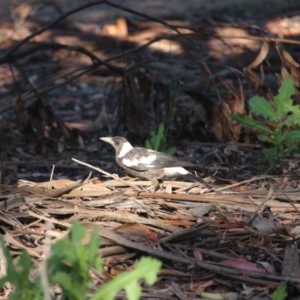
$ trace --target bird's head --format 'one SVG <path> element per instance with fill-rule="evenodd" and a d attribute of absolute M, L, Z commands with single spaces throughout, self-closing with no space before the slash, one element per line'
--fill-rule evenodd
<path fill-rule="evenodd" d="M 116 154 L 118 157 L 122 157 L 129 151 L 133 148 L 132 145 L 123 137 L 118 136 L 114 137 L 102 137 L 99 139 L 107 143 L 108 143 L 113 146 L 116 152 Z"/>

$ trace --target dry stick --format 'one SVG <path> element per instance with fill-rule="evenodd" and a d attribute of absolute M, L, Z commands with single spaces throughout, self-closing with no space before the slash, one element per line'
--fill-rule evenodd
<path fill-rule="evenodd" d="M 89 164 L 81 161 L 74 158 L 72 158 L 73 161 L 77 163 L 82 165 L 87 166 L 87 167 L 97 171 L 102 174 L 107 175 L 105 176 L 110 177 L 126 185 L 128 185 L 139 191 L 141 191 L 143 190 L 134 185 L 121 179 L 116 175 L 111 174 L 99 168 Z"/>
<path fill-rule="evenodd" d="M 93 70 L 99 66 L 97 65 L 90 65 L 92 66 L 85 67 L 59 76 L 53 77 L 56 79 L 67 77 L 71 74 L 81 71 L 80 73 L 75 75 L 71 78 L 58 84 L 57 84 L 53 87 L 48 87 L 39 90 L 38 92 L 40 96 L 42 96 L 50 91 L 54 90 L 60 87 L 65 85 L 69 82 L 73 81 L 74 79 L 78 78 L 87 73 Z M 11 103 L 10 103 L 5 106 L 1 107 L 0 112 L 3 112 L 9 109 L 15 104 Z M 26 95 L 23 100 L 24 102 L 31 99 L 31 95 L 29 95 L 26 99 Z M 43 83 L 43 86 L 46 82 L 46 84 L 50 85 L 49 82 L 51 80 L 47 80 L 47 81 Z M 52 82 L 54 80 L 53 78 Z"/>
<path fill-rule="evenodd" d="M 274 200 L 275 197 L 271 195 L 273 195 L 273 187 L 272 185 L 270 190 L 263 201 L 258 206 L 253 214 L 252 218 L 249 220 L 248 224 L 252 224 L 252 223 L 257 216 L 259 211 L 260 211 L 262 207 L 264 207 L 267 202 L 270 201 Z"/>
<path fill-rule="evenodd" d="M 88 176 L 88 178 L 83 181 L 79 181 L 65 187 L 57 190 L 55 192 L 55 190 L 51 193 L 50 194 L 51 197 L 56 198 L 54 197 L 59 197 L 67 193 L 71 192 L 71 191 L 84 185 L 89 183 L 94 179 L 90 179 L 91 175 L 91 172 Z"/>
<path fill-rule="evenodd" d="M 282 194 L 288 201 L 298 214 L 299 214 L 299 211 L 293 200 L 285 193 L 287 192 L 284 192 L 280 187 L 279 189 L 277 184 L 278 191 L 279 190 Z"/>
<path fill-rule="evenodd" d="M 100 254 L 102 258 L 109 256 L 118 255 L 122 254 L 127 253 L 127 249 L 121 246 L 117 246 L 119 245 L 115 246 L 108 246 L 104 248 L 99 249 L 98 253 Z"/>
<path fill-rule="evenodd" d="M 93 64 L 97 64 L 98 67 L 101 63 L 102 64 L 113 71 L 117 73 L 123 73 L 123 69 L 120 67 L 115 66 L 108 63 L 111 59 L 111 58 L 104 60 L 98 57 L 90 51 L 81 46 L 73 46 L 56 43 L 47 43 L 43 42 L 43 43 L 37 45 L 29 49 L 14 55 L 14 59 L 23 58 L 28 55 L 32 55 L 33 53 L 43 49 L 44 48 L 47 50 L 51 49 L 52 50 L 58 50 L 63 49 L 71 51 L 78 52 L 90 58 Z M 113 59 L 115 59 L 114 56 Z"/>
<path fill-rule="evenodd" d="M 46 256 L 44 260 L 41 265 L 40 270 L 40 276 L 43 293 L 44 299 L 47 300 L 51 300 L 50 289 L 49 276 L 48 278 L 47 269 L 48 261 L 51 255 L 51 240 L 49 234 L 48 236 L 48 231 L 50 231 L 51 227 L 49 222 L 46 222 L 46 232 L 44 241 L 43 246 L 45 246 L 46 250 Z"/>
<path fill-rule="evenodd" d="M 173 30 L 179 35 L 183 37 L 187 40 L 192 43 L 192 42 L 188 37 L 188 35 L 183 34 L 177 29 L 181 27 L 174 26 L 160 19 L 128 8 L 108 1 L 94 1 L 96 2 L 91 2 L 79 7 L 69 11 L 58 18 L 51 23 L 46 25 L 30 35 L 18 43 L 0 59 L 0 64 L 4 62 L 9 62 L 8 58 L 19 48 L 34 37 L 42 33 L 58 23 L 69 16 L 87 8 L 90 7 L 103 4 L 114 7 L 121 10 L 126 11 L 138 16 L 154 21 L 163 25 Z M 79 47 L 74 47 L 75 50 L 80 51 L 90 57 L 94 61 L 96 60 L 99 64 L 99 59 L 90 52 L 83 48 Z M 280 39 L 272 38 L 268 38 L 269 40 L 274 42 L 279 41 L 289 43 L 297 43 L 297 41 Z M 243 36 L 239 38 L 249 39 L 264 40 L 267 39 L 255 36 Z M 228 36 L 221 36 L 220 34 L 219 38 L 225 37 L 228 38 L 236 38 L 236 36 L 232 37 Z M 59 47 L 68 47 L 72 48 L 72 46 L 66 46 L 55 44 Z M 206 66 L 204 61 L 204 67 L 209 71 L 208 67 Z M 110 65 L 106 65 L 107 67 L 112 68 L 110 67 L 117 68 Z M 105 61 L 100 62 L 105 65 Z M 124 53 L 120 54 L 124 56 Z"/>
<path fill-rule="evenodd" d="M 154 21 L 163 25 L 171 29 L 177 33 L 179 35 L 185 38 L 186 40 L 191 41 L 187 36 L 189 35 L 183 34 L 177 29 L 180 28 L 185 28 L 193 29 L 189 26 L 174 26 L 166 22 L 159 18 L 153 17 L 143 13 L 137 11 L 109 1 L 104 1 L 107 5 L 115 7 L 121 10 L 123 10 L 152 21 Z M 222 39 L 223 38 L 235 39 L 237 38 L 253 40 L 260 41 L 266 41 L 266 40 L 271 42 L 278 43 L 277 42 L 294 44 L 299 45 L 300 41 L 290 39 L 276 38 L 268 36 L 269 37 L 262 37 L 253 35 L 245 36 L 238 37 L 233 35 L 212 34 L 211 36 Z M 198 32 L 194 30 L 194 32 L 198 33 Z"/>
<path fill-rule="evenodd" d="M 52 167 L 49 180 L 49 182 L 50 184 L 52 180 L 53 180 L 55 168 L 55 164 L 53 164 Z"/>
<path fill-rule="evenodd" d="M 181 28 L 169 24 L 161 19 L 150 16 L 136 11 L 114 3 L 110 3 L 109 1 L 96 1 L 82 6 L 68 12 L 52 22 L 33 33 L 17 44 L 3 57 L 0 60 L 0 65 L 3 61 L 8 62 L 9 56 L 24 44 L 35 36 L 40 34 L 70 15 L 71 15 L 79 11 L 92 6 L 104 4 L 115 7 L 122 10 L 126 11 L 141 17 L 160 23 L 176 32 L 179 35 L 183 37 L 191 43 L 193 43 L 188 37 L 188 35 L 183 34 L 176 28 Z M 93 64 L 91 68 L 88 68 L 80 74 L 54 87 L 50 88 L 44 89 L 43 94 L 66 83 L 77 78 L 86 73 L 96 68 L 102 64 L 111 69 L 117 72 L 122 72 L 122 69 L 111 65 L 107 63 L 109 61 L 118 57 L 116 56 L 110 59 L 103 61 L 98 58 L 94 54 L 80 46 L 79 47 L 56 44 L 49 44 L 53 47 L 62 48 L 78 51 L 90 57 L 93 62 L 97 64 Z M 159 37 L 154 39 L 143 45 L 131 50 L 122 53 L 118 56 L 123 56 L 135 51 L 139 50 L 164 37 Z M 210 73 L 209 69 L 204 60 L 202 59 L 205 69 Z M 2 111 L 10 108 L 12 106 L 10 105 L 3 108 Z M 258 38 L 261 40 L 263 38 Z M 24 55 L 21 56 L 24 57 Z"/>
<path fill-rule="evenodd" d="M 99 58 L 91 52 L 80 46 L 72 46 L 64 45 L 56 43 L 48 43 L 50 44 L 43 43 L 35 47 L 20 53 L 14 56 L 14 60 L 20 57 L 24 58 L 28 54 L 32 55 L 32 53 L 36 52 L 41 48 L 52 49 L 50 48 L 59 49 L 65 49 L 71 51 L 79 52 L 87 56 L 91 59 L 94 68 L 81 72 L 80 76 L 91 71 L 98 66 L 103 65 L 109 69 L 119 74 L 123 75 L 123 69 L 108 63 L 109 60 L 103 60 Z M 42 94 L 38 92 L 37 88 L 34 88 L 23 71 L 21 67 L 14 63 L 18 68 L 20 72 L 25 79 L 31 90 L 37 99 Z M 78 77 L 78 74 L 76 78 L 76 76 L 61 83 L 52 87 L 46 89 L 46 92 L 50 91 L 59 87 L 73 80 Z M 54 77 L 56 80 L 61 77 Z M 7 110 L 10 107 L 6 107 Z M 46 83 L 44 81 L 43 85 Z M 29 99 L 24 100 L 30 100 L 30 96 Z"/>
<path fill-rule="evenodd" d="M 32 216 L 38 219 L 38 220 L 42 220 L 47 222 L 51 222 L 49 223 L 59 225 L 66 228 L 72 227 L 71 226 L 71 224 L 62 221 L 58 221 L 57 219 L 51 217 L 47 217 L 43 215 L 40 215 L 31 210 L 28 210 L 28 215 Z"/>
<path fill-rule="evenodd" d="M 165 237 L 159 239 L 160 244 L 161 243 L 165 243 L 170 242 L 177 239 L 184 238 L 185 236 L 194 234 L 196 236 L 201 231 L 209 225 L 212 221 L 210 222 L 206 222 L 195 228 L 181 229 L 174 232 Z"/>
<path fill-rule="evenodd" d="M 247 270 L 241 270 L 215 265 L 211 263 L 195 260 L 197 259 L 187 258 L 171 253 L 169 253 L 147 247 L 141 244 L 130 241 L 126 239 L 122 236 L 103 227 L 97 226 L 97 228 L 99 235 L 112 241 L 121 246 L 140 251 L 159 258 L 174 261 L 185 264 L 197 266 L 205 270 L 224 276 L 235 276 L 236 280 L 250 281 L 251 282 L 256 279 L 261 279 L 254 282 L 257 284 L 265 285 L 264 279 L 280 282 L 300 283 L 300 278 L 285 276 L 283 277 L 270 274 L 255 272 Z M 251 275 L 251 278 L 246 277 Z"/>
<path fill-rule="evenodd" d="M 0 64 L 7 62 L 9 57 L 27 42 L 31 40 L 34 37 L 44 32 L 68 17 L 80 11 L 93 6 L 105 4 L 133 14 L 144 18 L 150 20 L 157 22 L 164 25 L 173 30 L 180 35 L 182 35 L 176 26 L 171 25 L 164 21 L 158 18 L 154 17 L 148 15 L 126 7 L 121 5 L 116 4 L 109 1 L 94 1 L 78 7 L 67 12 L 52 22 L 42 27 L 19 42 L 10 49 L 0 60 Z"/>
<path fill-rule="evenodd" d="M 254 180 L 269 179 L 273 181 L 276 185 L 279 192 L 280 193 L 284 196 L 295 210 L 298 214 L 299 212 L 299 211 L 297 207 L 294 203 L 292 199 L 287 195 L 285 191 L 278 187 L 278 185 L 273 179 L 279 176 L 265 176 L 263 177 L 251 179 L 249 180 Z M 256 215 L 258 210 L 268 201 L 270 201 L 274 199 L 274 197 L 273 196 L 271 200 L 270 197 L 272 193 L 273 195 L 273 188 L 268 194 L 266 200 L 262 202 L 260 206 L 257 209 L 254 215 Z M 250 223 L 252 221 L 251 219 Z M 241 183 L 243 183 L 242 181 Z"/>
<path fill-rule="evenodd" d="M 104 4 L 115 7 L 117 8 L 131 13 L 157 22 L 162 24 L 177 32 L 177 34 L 181 35 L 180 31 L 177 28 L 158 18 L 152 17 L 129 8 L 106 1 L 95 1 L 97 2 L 92 2 L 72 10 L 62 15 L 62 16 L 31 34 L 27 37 L 18 43 L 0 59 L 0 64 L 6 62 L 10 61 L 10 57 L 14 52 L 28 41 L 34 37 L 42 33 L 56 24 L 67 17 L 81 10 L 83 10 L 89 7 L 97 5 Z M 73 50 L 81 52 L 86 55 L 90 57 L 92 61 L 97 63 L 92 66 L 92 70 L 93 69 L 99 66 L 98 65 L 102 64 L 109 68 L 113 69 L 114 71 L 122 73 L 122 69 L 108 64 L 108 60 L 104 61 L 101 60 L 89 51 L 79 46 L 78 47 L 62 45 L 58 44 L 52 44 L 53 47 L 62 48 L 66 48 L 70 50 Z M 155 39 L 146 44 L 146 45 L 152 43 L 156 41 Z M 120 54 L 124 56 L 124 53 Z M 91 69 L 87 70 L 91 72 Z M 75 76 L 72 80 L 76 78 Z M 59 84 L 56 88 L 60 86 Z M 146 46 L 144 45 L 141 48 Z M 4 108 L 8 109 L 9 107 Z M 76 76 L 78 77 L 82 75 Z"/>
<path fill-rule="evenodd" d="M 267 283 L 262 279 L 272 280 L 278 282 L 282 282 L 280 281 L 295 283 L 300 283 L 300 279 L 298 278 L 286 276 L 282 277 L 274 275 L 262 273 L 254 272 L 253 271 L 232 269 L 225 267 L 218 266 L 208 263 L 189 258 L 185 258 L 171 253 L 167 253 L 162 251 L 149 248 L 141 244 L 132 242 L 126 239 L 122 236 L 110 230 L 100 226 L 97 226 L 98 231 L 99 235 L 112 241 L 121 246 L 132 249 L 137 250 L 162 259 L 166 259 L 189 265 L 196 265 L 201 268 L 221 275 L 229 277 L 233 277 L 233 275 L 236 280 L 240 280 L 252 282 L 256 278 L 261 278 L 261 280 L 254 283 L 264 285 Z M 54 224 L 58 224 L 68 228 L 72 225 L 64 222 L 60 222 L 51 219 L 44 216 L 40 216 L 30 211 L 29 214 L 38 218 L 46 220 Z M 252 278 L 247 277 L 244 275 L 252 276 Z M 91 224 L 94 226 L 96 224 Z"/>
<path fill-rule="evenodd" d="M 29 35 L 21 41 L 14 45 L 5 55 L 0 58 L 0 64 L 8 62 L 8 60 L 13 53 L 15 52 L 26 43 L 28 42 L 34 37 L 44 32 L 69 16 L 73 14 L 91 6 L 93 6 L 94 5 L 89 3 L 79 7 L 78 7 L 64 14 L 52 22 L 42 27 L 36 31 Z M 103 3 L 107 1 L 99 1 Z"/>
<path fill-rule="evenodd" d="M 252 178 L 236 183 L 223 187 L 214 190 L 219 191 L 221 191 L 236 187 L 243 185 L 247 183 L 255 182 L 256 181 L 268 179 L 272 179 L 276 177 L 277 176 L 273 176 L 266 175 L 262 176 L 259 176 Z"/>
<path fill-rule="evenodd" d="M 90 179 L 92 173 L 90 173 L 87 178 L 83 181 L 78 181 L 59 189 L 55 190 L 51 190 L 47 192 L 46 196 L 53 198 L 59 197 L 65 194 L 70 192 L 75 189 L 91 182 L 94 179 Z M 45 196 L 45 194 L 44 190 L 41 189 L 40 192 L 33 188 L 19 187 L 18 187 L 21 191 L 25 191 L 35 195 L 44 196 Z M 1 207 L 1 201 L 0 203 L 0 209 Z M 24 199 L 24 201 L 22 203 L 26 201 Z"/>
<path fill-rule="evenodd" d="M 136 66 L 133 66 L 124 70 L 121 68 L 116 67 L 108 63 L 109 62 L 128 55 L 139 51 L 160 40 L 166 37 L 158 37 L 153 39 L 152 39 L 144 44 L 133 48 L 111 57 L 105 60 L 102 60 L 95 55 L 86 50 L 87 54 L 89 52 L 91 56 L 95 57 L 97 62 L 89 66 L 77 69 L 67 73 L 57 76 L 52 79 L 50 79 L 43 83 L 44 86 L 46 82 L 48 87 L 39 89 L 37 86 L 36 89 L 39 95 L 42 96 L 47 93 L 67 84 L 67 83 L 71 82 L 80 77 L 94 70 L 100 66 L 103 65 L 110 69 L 111 69 L 122 75 L 127 72 L 128 72 Z M 3 112 L 9 109 L 15 104 L 10 103 L 0 108 L 0 112 Z M 61 78 L 67 78 L 54 86 L 50 86 L 50 83 Z M 26 96 L 22 99 L 24 102 L 31 99 L 31 95 Z M 72 46 L 65 46 L 67 48 L 72 50 Z M 24 58 L 23 52 L 20 55 Z M 76 47 L 78 51 L 79 47 Z"/>
<path fill-rule="evenodd" d="M 153 17 L 148 15 L 120 5 L 106 1 L 95 1 L 97 2 L 92 2 L 79 7 L 68 12 L 64 14 L 60 17 L 49 24 L 43 27 L 30 35 L 14 46 L 5 56 L 0 59 L 0 64 L 3 62 L 8 62 L 9 60 L 8 58 L 19 48 L 24 44 L 35 36 L 40 34 L 50 28 L 54 25 L 58 23 L 65 18 L 79 11 L 87 8 L 92 6 L 104 4 L 129 12 L 136 15 L 159 23 L 173 30 L 179 35 L 183 37 L 191 43 L 194 43 L 178 30 L 176 26 L 171 25 L 161 19 Z M 73 50 L 80 51 L 86 55 L 90 57 L 93 62 L 97 61 L 97 64 L 93 66 L 95 68 L 99 63 L 111 68 L 117 69 L 118 68 L 106 63 L 108 62 L 101 61 L 94 55 L 90 52 L 83 48 L 79 47 L 64 46 L 62 45 L 56 44 L 56 47 L 69 47 L 69 49 L 73 48 Z M 203 59 L 201 59 L 206 69 L 209 71 L 208 67 Z M 155 40 L 149 42 L 151 43 L 155 41 Z M 124 56 L 124 53 L 120 54 Z M 10 107 L 6 107 L 7 110 Z M 142 46 L 145 47 L 145 45 Z"/>
<path fill-rule="evenodd" d="M 246 36 L 237 36 L 223 35 L 219 35 L 215 34 L 214 37 L 222 38 L 237 39 L 235 38 L 250 40 L 258 41 L 262 41 L 262 42 L 267 40 L 268 41 L 276 43 L 280 42 L 282 43 L 299 45 L 300 43 L 300 41 L 291 39 L 278 38 L 272 37 L 261 37 L 252 35 Z"/>
<path fill-rule="evenodd" d="M 145 19 L 151 20 L 161 24 L 169 28 L 175 32 L 179 35 L 184 37 L 188 40 L 187 35 L 182 34 L 177 28 L 177 27 L 172 25 L 167 22 L 163 21 L 162 19 L 151 16 L 112 2 L 108 1 L 94 1 L 83 5 L 69 11 L 65 13 L 61 16 L 52 22 L 42 27 L 19 42 L 12 47 L 5 55 L 0 58 L 0 64 L 7 62 L 9 57 L 27 42 L 31 40 L 34 37 L 44 32 L 68 17 L 78 12 L 90 7 L 105 4 L 116 8 L 120 10 L 126 11 L 137 16 L 139 16 Z M 300 42 L 289 39 L 284 39 L 278 38 L 268 37 L 268 40 L 274 42 L 280 42 L 289 43 L 300 44 Z M 242 36 L 238 38 L 249 39 L 261 41 L 265 41 L 266 39 L 265 37 L 249 36 Z M 232 38 L 236 39 L 236 36 L 229 36 L 215 35 L 215 37 L 224 38 L 224 37 L 228 38 Z"/>

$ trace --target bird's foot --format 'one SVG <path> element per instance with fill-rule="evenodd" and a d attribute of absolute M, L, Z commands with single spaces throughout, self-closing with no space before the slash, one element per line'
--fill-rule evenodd
<path fill-rule="evenodd" d="M 161 183 L 157 180 L 151 180 L 151 185 L 148 187 L 147 187 L 146 191 L 154 193 L 155 192 L 161 189 L 162 189 L 162 183 Z"/>

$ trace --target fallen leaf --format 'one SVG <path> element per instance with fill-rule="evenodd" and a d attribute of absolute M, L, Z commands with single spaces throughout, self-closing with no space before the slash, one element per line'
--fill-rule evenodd
<path fill-rule="evenodd" d="M 124 234 L 129 235 L 146 237 L 151 240 L 157 240 L 158 238 L 158 234 L 154 231 L 150 229 L 146 226 L 142 224 L 124 224 L 119 226 L 114 229 L 115 232 Z"/>
<path fill-rule="evenodd" d="M 221 263 L 221 265 L 229 267 L 233 267 L 241 270 L 252 271 L 262 273 L 266 273 L 266 270 L 259 265 L 255 263 L 250 262 L 242 259 L 229 259 L 227 260 L 223 260 Z"/>

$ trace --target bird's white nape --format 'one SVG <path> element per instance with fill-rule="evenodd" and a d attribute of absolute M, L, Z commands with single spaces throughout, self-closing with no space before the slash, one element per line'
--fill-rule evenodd
<path fill-rule="evenodd" d="M 118 153 L 117 157 L 122 157 L 128 153 L 129 151 L 133 149 L 133 147 L 129 142 L 125 142 L 122 146 L 122 148 L 121 148 L 119 153 Z"/>

